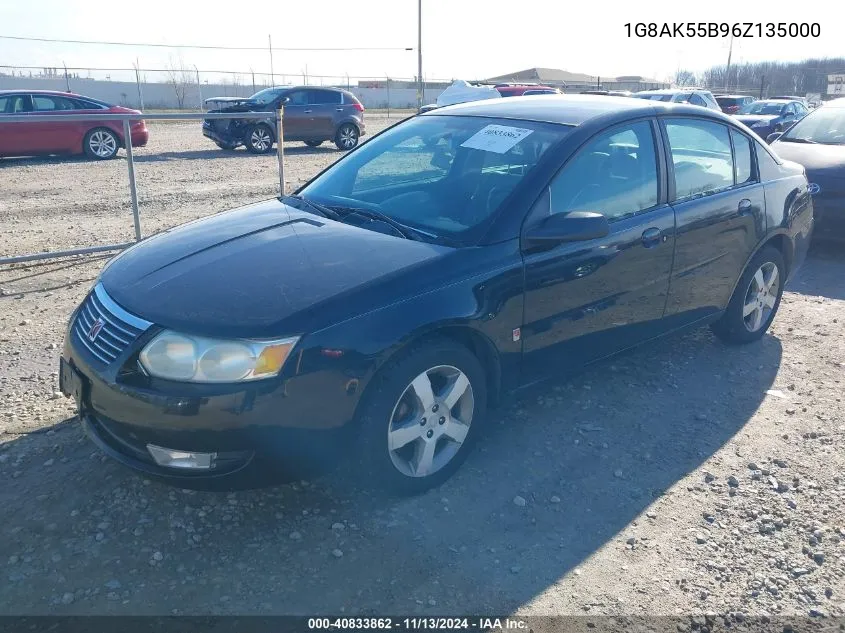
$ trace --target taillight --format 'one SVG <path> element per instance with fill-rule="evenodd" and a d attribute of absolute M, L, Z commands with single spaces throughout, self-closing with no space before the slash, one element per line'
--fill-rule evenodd
<path fill-rule="evenodd" d="M 357 111 L 360 112 L 364 112 L 364 107 L 361 103 L 356 101 L 352 103 L 353 108 Z"/>

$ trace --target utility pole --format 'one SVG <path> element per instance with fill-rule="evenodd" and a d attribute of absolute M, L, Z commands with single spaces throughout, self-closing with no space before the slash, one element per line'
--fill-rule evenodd
<path fill-rule="evenodd" d="M 275 85 L 275 81 L 273 63 L 273 53 L 271 35 L 268 34 L 268 44 L 270 60 L 271 80 L 271 85 Z"/>
<path fill-rule="evenodd" d="M 66 64 L 63 62 L 65 81 L 66 79 L 66 89 L 69 94 L 70 91 L 69 81 L 68 74 Z"/>
<path fill-rule="evenodd" d="M 202 91 L 199 72 L 198 67 L 194 64 L 196 75 L 197 84 L 198 88 L 199 102 L 201 112 L 204 112 L 204 104 L 202 95 Z"/>
<path fill-rule="evenodd" d="M 422 107 L 423 91 L 422 52 L 422 0 L 418 0 L 418 93 L 417 97 L 418 105 L 418 109 Z"/>
<path fill-rule="evenodd" d="M 141 85 L 140 72 L 139 61 L 137 57 L 136 59 L 135 66 L 136 82 L 139 100 L 140 102 L 140 108 L 143 112 L 144 108 L 144 103 L 142 89 Z"/>
<path fill-rule="evenodd" d="M 733 39 L 733 35 L 731 35 L 727 63 L 725 78 L 725 87 L 724 87 L 726 94 L 728 91 L 729 79 L 729 75 L 731 64 L 732 51 Z"/>

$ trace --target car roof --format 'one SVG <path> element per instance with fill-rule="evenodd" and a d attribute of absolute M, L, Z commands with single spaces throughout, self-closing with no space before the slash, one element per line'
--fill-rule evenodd
<path fill-rule="evenodd" d="M 25 93 L 63 96 L 67 96 L 89 98 L 77 93 L 62 91 L 35 89 L 8 89 L 4 90 L 0 90 L 0 95 Z"/>
<path fill-rule="evenodd" d="M 743 95 L 723 94 L 718 94 L 713 96 L 716 98 L 754 98 L 753 96 L 749 95 Z"/>
<path fill-rule="evenodd" d="M 845 108 L 845 97 L 835 99 L 824 102 L 823 107 L 828 107 Z"/>
<path fill-rule="evenodd" d="M 671 89 L 659 89 L 639 91 L 634 93 L 639 95 L 652 94 L 671 94 L 690 93 L 698 91 L 706 91 L 698 88 L 678 88 L 674 89 L 670 88 Z"/>
<path fill-rule="evenodd" d="M 561 124 L 571 126 L 580 126 L 594 119 L 617 114 L 620 121 L 641 116 L 652 116 L 660 114 L 668 114 L 704 116 L 724 121 L 734 121 L 730 118 L 717 111 L 694 105 L 660 102 L 631 97 L 620 97 L 613 99 L 607 99 L 602 95 L 569 94 L 571 95 L 550 95 L 541 99 L 533 99 L 529 97 L 514 97 L 476 101 L 447 106 L 419 115 L 423 116 L 438 116 L 447 115 L 489 117 Z"/>

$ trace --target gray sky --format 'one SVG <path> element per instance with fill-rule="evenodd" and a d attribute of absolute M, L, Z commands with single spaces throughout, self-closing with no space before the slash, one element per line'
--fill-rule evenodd
<path fill-rule="evenodd" d="M 553 0 L 423 0 L 423 37 L 424 75 L 430 79 L 484 78 L 538 65 L 604 76 L 631 74 L 668 78 L 679 66 L 698 70 L 727 61 L 728 38 L 665 39 L 627 38 L 625 22 L 737 22 L 815 20 L 821 23 L 821 38 L 735 40 L 733 62 L 831 57 L 845 54 L 832 13 L 828 19 L 819 11 L 799 11 L 794 0 L 766 0 L 765 4 L 719 0 L 695 3 L 681 0 L 576 2 Z M 0 34 L 88 40 L 114 40 L 182 44 L 265 46 L 270 33 L 275 47 L 417 47 L 417 0 L 251 0 L 239 11 L 238 4 L 173 0 L 124 1 L 104 3 L 75 0 L 0 0 Z M 130 67 L 137 57 L 142 67 L 162 68 L 178 58 L 179 51 L 166 49 L 0 41 L 0 64 L 44 66 Z M 276 76 L 286 74 L 288 81 L 298 82 L 307 65 L 308 75 L 411 77 L 417 73 L 416 51 L 276 52 L 274 62 Z M 221 70 L 269 72 L 269 55 L 263 51 L 218 51 L 183 49 L 180 54 L 186 66 Z"/>

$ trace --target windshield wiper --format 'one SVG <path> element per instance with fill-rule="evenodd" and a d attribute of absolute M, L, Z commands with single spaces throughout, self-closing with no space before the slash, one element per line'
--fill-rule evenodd
<path fill-rule="evenodd" d="M 381 212 L 368 208 L 348 207 L 333 205 L 329 209 L 340 211 L 345 211 L 344 220 L 350 216 L 355 215 L 361 215 L 386 224 L 395 230 L 398 234 L 407 239 L 419 241 L 424 241 L 422 235 L 435 240 L 438 236 L 409 227 L 395 220 L 389 216 Z"/>
<path fill-rule="evenodd" d="M 336 220 L 342 220 L 341 216 L 337 212 L 330 208 L 307 199 L 300 195 L 295 194 L 293 195 L 284 196 L 285 198 L 292 199 L 305 204 L 313 211 L 322 216 L 325 217 Z"/>
<path fill-rule="evenodd" d="M 818 144 L 818 142 L 806 138 L 796 137 L 780 137 L 778 140 L 782 141 L 800 143 L 814 144 Z"/>

